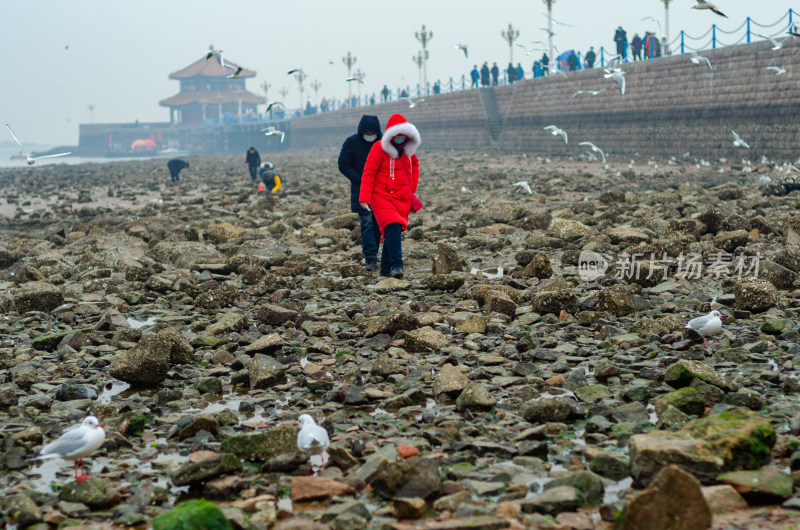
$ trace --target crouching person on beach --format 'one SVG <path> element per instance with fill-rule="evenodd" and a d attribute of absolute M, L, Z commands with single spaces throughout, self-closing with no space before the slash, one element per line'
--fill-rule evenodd
<path fill-rule="evenodd" d="M 380 267 L 380 275 L 403 278 L 403 266 L 401 240 L 401 232 L 407 229 L 409 212 L 420 209 L 421 204 L 415 196 L 419 178 L 419 163 L 416 152 L 421 142 L 420 136 L 415 126 L 410 123 L 400 114 L 395 114 L 390 117 L 381 141 L 375 143 L 369 152 L 361 180 L 359 199 L 360 206 L 373 211 L 382 236 L 383 244 Z"/>

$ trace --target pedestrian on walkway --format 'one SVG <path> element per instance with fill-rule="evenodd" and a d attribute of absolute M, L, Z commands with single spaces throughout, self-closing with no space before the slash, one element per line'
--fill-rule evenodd
<path fill-rule="evenodd" d="M 261 163 L 260 155 L 256 149 L 251 146 L 248 150 L 246 154 L 246 158 L 245 162 L 249 169 L 250 175 L 252 182 L 256 182 L 257 178 L 257 172 Z"/>
<path fill-rule="evenodd" d="M 476 65 L 475 64 L 473 68 L 470 72 L 471 82 L 471 88 L 478 88 L 479 79 L 480 75 Z"/>
<path fill-rule="evenodd" d="M 631 42 L 631 50 L 634 61 L 641 61 L 642 59 L 641 53 L 643 44 L 643 41 L 637 32 L 634 36 Z"/>
<path fill-rule="evenodd" d="M 627 62 L 627 47 L 628 43 L 627 39 L 627 35 L 624 29 L 620 25 L 615 33 L 614 40 L 616 44 L 617 55 L 622 57 L 623 61 Z"/>
<path fill-rule="evenodd" d="M 484 88 L 490 86 L 490 73 L 488 65 L 488 62 L 484 62 L 480 70 L 481 84 Z"/>

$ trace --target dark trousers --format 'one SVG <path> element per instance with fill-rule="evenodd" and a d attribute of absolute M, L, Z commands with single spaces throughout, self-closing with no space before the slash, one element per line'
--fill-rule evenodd
<path fill-rule="evenodd" d="M 171 181 L 174 182 L 178 182 L 179 180 L 179 171 L 170 171 L 171 177 Z"/>
<path fill-rule="evenodd" d="M 378 247 L 381 237 L 379 227 L 372 211 L 363 210 L 359 212 L 361 236 L 361 242 L 362 252 L 365 260 L 373 259 L 377 259 Z"/>
<path fill-rule="evenodd" d="M 249 165 L 249 170 L 251 178 L 251 180 L 255 182 L 257 179 L 257 174 L 258 166 L 255 166 Z"/>
<path fill-rule="evenodd" d="M 392 269 L 401 268 L 401 270 L 403 266 L 401 240 L 401 225 L 398 223 L 390 223 L 384 229 L 384 240 L 381 259 L 380 270 L 380 275 L 388 276 Z"/>

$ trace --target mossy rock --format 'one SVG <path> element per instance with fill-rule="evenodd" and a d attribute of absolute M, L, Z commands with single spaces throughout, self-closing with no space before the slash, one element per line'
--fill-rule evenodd
<path fill-rule="evenodd" d="M 779 335 L 783 330 L 786 324 L 784 319 L 778 318 L 773 318 L 768 320 L 763 323 L 760 329 L 763 333 L 775 335 Z"/>
<path fill-rule="evenodd" d="M 231 453 L 245 460 L 260 460 L 267 461 L 276 456 L 284 454 L 291 454 L 298 451 L 296 444 L 297 430 L 288 427 L 271 430 L 251 435 L 239 435 L 228 438 L 221 442 L 220 452 Z"/>
<path fill-rule="evenodd" d="M 742 409 L 734 409 L 729 411 L 690 422 L 680 432 L 689 437 L 703 439 L 707 448 L 717 453 L 725 459 L 725 470 L 746 469 L 755 469 L 768 463 L 771 451 L 775 444 L 777 439 L 775 430 L 770 421 L 754 412 Z"/>
<path fill-rule="evenodd" d="M 680 388 L 689 386 L 694 378 L 722 389 L 727 392 L 735 392 L 738 388 L 735 384 L 718 375 L 712 367 L 700 361 L 682 359 L 668 367 L 665 373 L 665 382 L 674 388 Z"/>
<path fill-rule="evenodd" d="M 613 395 L 604 385 L 588 385 L 576 389 L 575 392 L 578 398 L 585 402 L 594 403 L 613 396 Z"/>
<path fill-rule="evenodd" d="M 41 351 L 47 351 L 51 352 L 55 350 L 63 339 L 65 337 L 75 332 L 80 332 L 85 333 L 95 330 L 92 326 L 82 328 L 69 330 L 68 330 L 46 335 L 42 335 L 31 340 L 31 346 L 35 349 Z"/>
<path fill-rule="evenodd" d="M 652 401 L 657 415 L 661 416 L 670 406 L 686 414 L 697 416 L 702 416 L 705 409 L 705 399 L 701 393 L 695 389 L 690 387 L 684 387 L 660 396 Z"/>
<path fill-rule="evenodd" d="M 604 483 L 602 477 L 590 471 L 584 470 L 566 474 L 556 478 L 544 486 L 544 491 L 561 486 L 570 486 L 574 488 L 584 496 L 588 504 L 598 504 L 602 502 L 604 494 Z"/>
<path fill-rule="evenodd" d="M 153 519 L 153 530 L 232 530 L 232 525 L 217 506 L 203 499 L 197 499 L 184 502 L 176 506 L 167 512 Z"/>

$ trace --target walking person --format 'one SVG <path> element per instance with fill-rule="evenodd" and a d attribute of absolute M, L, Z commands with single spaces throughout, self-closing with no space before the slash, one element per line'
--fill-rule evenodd
<path fill-rule="evenodd" d="M 348 137 L 344 142 L 338 160 L 338 167 L 340 172 L 350 180 L 350 199 L 351 211 L 359 214 L 362 253 L 364 257 L 366 270 L 371 271 L 377 269 L 377 262 L 378 248 L 381 237 L 381 233 L 373 213 L 359 204 L 359 196 L 364 168 L 371 149 L 381 137 L 381 131 L 378 116 L 368 115 L 363 115 L 358 126 L 357 133 Z"/>
<path fill-rule="evenodd" d="M 177 182 L 180 180 L 179 177 L 180 172 L 185 168 L 189 168 L 189 163 L 182 159 L 176 159 L 168 160 L 167 166 L 170 172 L 171 182 Z"/>
<path fill-rule="evenodd" d="M 516 69 L 516 76 L 517 80 L 524 80 L 524 71 L 521 65 L 522 64 L 518 62 Z"/>
<path fill-rule="evenodd" d="M 517 71 L 515 66 L 514 66 L 510 61 L 506 70 L 507 80 L 508 84 L 510 84 L 516 81 L 517 79 Z"/>
<path fill-rule="evenodd" d="M 616 44 L 617 55 L 622 57 L 623 61 L 627 63 L 627 47 L 628 43 L 627 39 L 627 35 L 624 29 L 620 25 L 615 33 L 614 40 Z"/>
<path fill-rule="evenodd" d="M 250 174 L 251 180 L 256 183 L 257 177 L 257 172 L 261 163 L 260 155 L 256 149 L 251 146 L 248 150 L 246 154 L 246 158 L 245 162 L 248 166 Z"/>
<path fill-rule="evenodd" d="M 419 163 L 416 152 L 421 142 L 420 136 L 415 126 L 410 123 L 400 114 L 394 114 L 390 118 L 381 141 L 374 144 L 369 152 L 362 177 L 359 199 L 360 206 L 373 211 L 383 238 L 383 247 L 380 266 L 380 275 L 398 278 L 403 278 L 403 265 L 401 239 L 401 232 L 407 229 L 409 213 L 418 211 L 422 206 L 415 194 L 419 179 Z"/>
<path fill-rule="evenodd" d="M 490 70 L 489 72 L 488 62 L 484 62 L 480 70 L 481 84 L 484 88 L 490 85 Z"/>
<path fill-rule="evenodd" d="M 492 86 L 498 86 L 499 82 L 499 69 L 496 62 L 494 62 L 490 72 L 491 72 L 492 80 Z"/>
<path fill-rule="evenodd" d="M 548 53 L 543 53 L 543 55 L 540 62 L 542 67 L 543 73 L 546 76 L 550 75 L 549 74 L 549 58 L 547 54 Z"/>
<path fill-rule="evenodd" d="M 593 68 L 594 64 L 596 60 L 596 54 L 593 47 L 590 47 L 590 50 L 586 54 L 584 58 L 584 63 L 586 68 L 589 69 Z"/>
<path fill-rule="evenodd" d="M 642 53 L 643 41 L 637 32 L 634 36 L 631 42 L 631 50 L 634 61 L 642 61 L 641 51 Z"/>
<path fill-rule="evenodd" d="M 479 79 L 480 75 L 476 65 L 475 64 L 473 68 L 470 72 L 471 82 L 471 88 L 478 88 Z"/>

